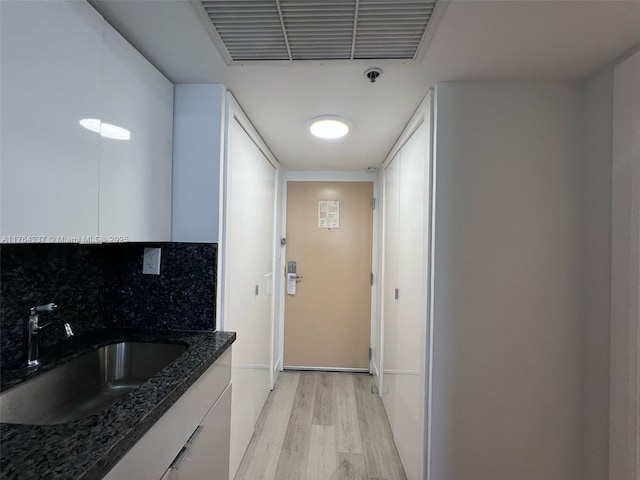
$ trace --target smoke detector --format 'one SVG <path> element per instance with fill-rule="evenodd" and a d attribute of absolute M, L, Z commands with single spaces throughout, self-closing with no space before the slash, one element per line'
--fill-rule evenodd
<path fill-rule="evenodd" d="M 381 69 L 377 67 L 373 67 L 366 70 L 365 69 L 364 75 L 370 82 L 371 83 L 375 83 L 382 73 L 382 69 Z"/>

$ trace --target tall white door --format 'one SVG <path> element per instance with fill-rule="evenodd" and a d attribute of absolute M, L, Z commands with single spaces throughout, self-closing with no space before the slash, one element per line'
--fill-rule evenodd
<path fill-rule="evenodd" d="M 226 234 L 225 239 L 224 330 L 237 332 L 232 361 L 232 393 L 230 473 L 232 479 L 254 431 L 255 423 L 270 390 L 270 361 L 272 256 L 274 232 L 274 199 L 276 170 L 232 113 L 228 127 Z"/>
<path fill-rule="evenodd" d="M 427 367 L 426 362 L 428 331 L 427 310 L 428 300 L 429 250 L 429 193 L 430 141 L 429 102 L 422 122 L 404 144 L 384 172 L 384 257 L 383 290 L 384 305 L 382 397 L 398 451 L 409 480 L 419 480 L 423 478 L 426 452 L 425 437 L 425 425 Z"/>
<path fill-rule="evenodd" d="M 395 377 L 394 436 L 408 479 L 422 479 L 424 443 L 425 354 L 427 334 L 427 237 L 425 229 L 425 171 L 427 126 L 423 123 L 401 150 L 399 210 L 399 271 L 398 286 L 399 292 L 396 330 L 395 371 L 391 376 Z"/>
<path fill-rule="evenodd" d="M 382 390 L 385 407 L 390 423 L 394 423 L 396 411 L 396 376 L 397 364 L 396 360 L 397 354 L 397 321 L 398 307 L 395 293 L 398 288 L 399 237 L 398 232 L 399 228 L 400 156 L 400 151 L 386 169 L 384 180 L 384 275 L 383 280 L 384 322 L 383 327 Z"/>

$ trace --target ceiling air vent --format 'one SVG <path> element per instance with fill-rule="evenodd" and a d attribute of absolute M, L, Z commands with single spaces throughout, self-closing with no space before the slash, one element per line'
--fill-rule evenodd
<path fill-rule="evenodd" d="M 409 0 L 405 1 L 357 0 L 202 0 L 202 5 L 214 29 L 216 40 L 224 56 L 231 62 L 294 60 L 324 60 L 395 59 L 412 60 L 416 58 L 422 43 L 437 0 Z"/>

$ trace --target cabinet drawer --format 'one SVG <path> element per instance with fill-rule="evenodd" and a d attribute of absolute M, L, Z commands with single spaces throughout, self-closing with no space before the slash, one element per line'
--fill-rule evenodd
<path fill-rule="evenodd" d="M 230 384 L 203 420 L 197 431 L 166 473 L 161 480 L 197 480 L 201 479 L 214 480 L 229 480 L 229 475 L 230 427 L 231 395 L 232 387 Z"/>
<path fill-rule="evenodd" d="M 229 384 L 231 379 L 231 364 L 232 348 L 230 347 L 178 400 L 114 467 L 104 478 L 108 480 L 157 480 L 161 478 L 177 455 L 215 402 Z"/>

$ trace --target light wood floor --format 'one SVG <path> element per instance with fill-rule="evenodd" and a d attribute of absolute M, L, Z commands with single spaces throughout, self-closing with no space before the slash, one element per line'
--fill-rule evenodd
<path fill-rule="evenodd" d="M 284 371 L 280 375 L 275 388 L 268 398 L 256 425 L 256 429 L 235 478 L 239 480 L 407 480 L 394 443 L 386 415 L 379 396 L 371 391 L 373 383 L 372 377 L 366 374 Z"/>

